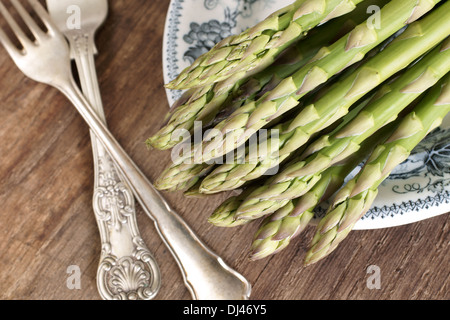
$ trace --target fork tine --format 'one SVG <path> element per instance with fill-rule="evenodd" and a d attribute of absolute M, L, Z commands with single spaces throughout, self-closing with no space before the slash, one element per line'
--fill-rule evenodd
<path fill-rule="evenodd" d="M 11 15 L 8 10 L 4 5 L 2 1 L 0 0 L 0 12 L 3 16 L 15 35 L 24 47 L 32 43 L 31 41 L 14 19 Z"/>
<path fill-rule="evenodd" d="M 51 19 L 49 14 L 46 10 L 38 1 L 39 0 L 28 0 L 29 3 L 39 17 L 46 27 L 50 33 L 54 35 L 58 33 L 59 29 L 56 27 Z"/>
<path fill-rule="evenodd" d="M 20 53 L 18 49 L 13 43 L 3 30 L 0 27 L 0 42 L 9 54 L 13 59 Z"/>
<path fill-rule="evenodd" d="M 38 40 L 42 37 L 43 33 L 41 29 L 33 19 L 31 16 L 18 0 L 10 0 L 13 5 L 19 14 L 30 30 L 33 34 L 36 39 L 37 40 Z"/>

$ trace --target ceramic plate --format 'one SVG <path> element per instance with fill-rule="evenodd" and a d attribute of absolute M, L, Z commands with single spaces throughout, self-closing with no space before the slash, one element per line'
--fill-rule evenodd
<path fill-rule="evenodd" d="M 409 159 L 398 167 L 380 188 L 379 194 L 372 208 L 356 225 L 355 229 L 363 230 L 392 227 L 412 223 L 450 212 L 450 122 L 448 117 L 441 127 L 432 132 L 414 151 Z M 291 0 L 172 0 L 169 9 L 166 22 L 163 52 L 164 79 L 166 83 L 175 78 L 179 72 L 191 64 L 198 56 L 207 51 L 217 42 L 228 35 L 239 33 L 263 19 L 274 11 L 291 3 Z M 182 93 L 178 91 L 167 90 L 169 104 L 172 104 Z"/>

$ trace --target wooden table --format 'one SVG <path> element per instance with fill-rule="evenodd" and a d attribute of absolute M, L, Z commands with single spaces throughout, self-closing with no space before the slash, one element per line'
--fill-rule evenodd
<path fill-rule="evenodd" d="M 96 222 L 92 210 L 92 191 L 93 176 L 92 155 L 88 128 L 67 100 L 55 90 L 27 79 L 19 72 L 2 48 L 0 54 L 0 180 L 0 253 L 0 295 L 1 299 L 88 300 L 99 299 L 95 279 L 101 248 Z M 248 249 L 257 224 L 229 230 L 214 228 L 205 221 L 212 211 L 226 197 L 222 195 L 206 200 L 185 199 L 181 194 L 164 194 L 169 202 L 200 236 L 206 244 L 253 284 L 252 299 L 270 300 L 327 299 L 449 299 L 449 215 L 443 215 L 414 224 L 374 231 L 354 231 L 330 257 L 310 267 L 302 267 L 303 257 L 313 231 L 310 227 L 284 251 L 273 257 L 257 262 L 248 261 Z M 142 0 L 110 0 L 110 17 L 96 39 L 100 53 L 96 61 L 109 128 L 150 180 L 154 180 L 169 161 L 169 152 L 149 151 L 143 143 L 159 126 L 168 105 L 163 87 L 162 64 L 162 36 L 169 0 L 152 1 Z M 153 225 L 142 210 L 138 208 L 139 227 L 146 243 L 156 257 L 162 272 L 162 286 L 156 300 L 191 300 L 174 259 L 157 234 Z M 66 284 L 68 266 L 79 266 L 81 273 L 81 290 L 69 290 Z M 371 274 L 368 270 L 371 265 L 379 266 L 382 285 L 377 289 L 369 287 Z"/>

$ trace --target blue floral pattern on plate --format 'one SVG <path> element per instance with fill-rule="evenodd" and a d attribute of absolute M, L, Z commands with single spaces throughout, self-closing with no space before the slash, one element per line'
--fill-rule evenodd
<path fill-rule="evenodd" d="M 354 228 L 362 230 L 392 227 L 415 222 L 450 212 L 450 119 L 446 118 L 441 127 L 430 133 L 424 141 L 414 150 L 409 159 L 395 169 L 392 174 L 380 187 L 379 194 L 373 206 Z M 260 21 L 276 10 L 290 4 L 292 0 L 172 0 L 167 14 L 163 52 L 164 80 L 168 82 L 176 77 L 180 71 L 189 66 L 197 57 L 211 49 L 214 44 L 231 34 L 237 34 Z M 167 90 L 168 101 L 171 106 L 181 94 L 181 91 Z M 321 216 L 325 211 L 319 208 L 316 215 Z"/>

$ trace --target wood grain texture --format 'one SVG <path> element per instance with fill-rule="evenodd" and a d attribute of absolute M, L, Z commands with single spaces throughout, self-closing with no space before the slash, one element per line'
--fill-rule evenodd
<path fill-rule="evenodd" d="M 92 156 L 88 128 L 65 98 L 55 90 L 27 79 L 16 68 L 4 50 L 0 49 L 0 204 L 0 298 L 11 300 L 99 300 L 95 280 L 101 247 L 96 223 L 92 210 L 92 187 L 93 179 Z M 342 299 L 449 299 L 449 215 L 444 215 L 410 225 L 371 231 L 354 231 L 330 257 L 310 267 L 302 267 L 305 249 L 315 230 L 309 228 L 284 251 L 268 259 L 256 262 L 248 261 L 249 245 L 258 226 L 254 224 L 230 230 L 214 228 L 205 221 L 214 208 L 225 198 L 221 195 L 205 200 L 186 199 L 180 194 L 165 194 L 166 198 L 208 246 L 253 284 L 253 300 Z M 148 151 L 143 141 L 159 128 L 161 119 L 168 107 L 163 85 L 162 66 L 162 36 L 169 0 L 152 1 L 144 0 L 110 0 L 110 14 L 107 22 L 96 38 L 100 54 L 96 60 L 108 124 L 113 134 L 149 178 L 153 181 L 169 161 L 169 152 Z M 157 234 L 153 224 L 138 207 L 138 222 L 144 239 L 156 258 L 162 271 L 162 288 L 155 300 L 191 300 L 175 261 Z M 82 271 L 81 290 L 69 290 L 66 285 L 69 265 L 78 265 Z M 381 271 L 381 289 L 371 289 L 367 287 L 369 265 L 379 266 Z"/>

